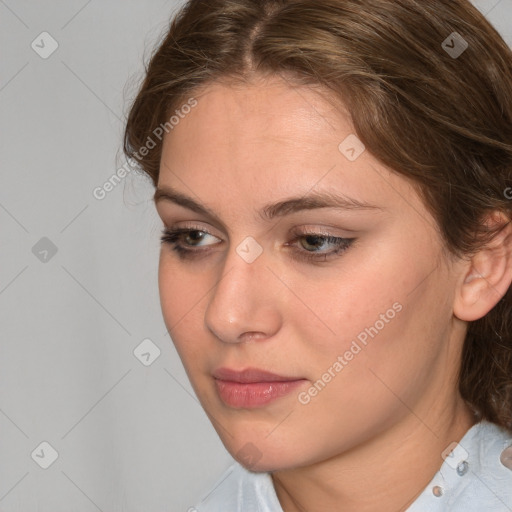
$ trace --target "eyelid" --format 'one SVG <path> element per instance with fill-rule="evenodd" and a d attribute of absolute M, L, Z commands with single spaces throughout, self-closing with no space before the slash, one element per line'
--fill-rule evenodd
<path fill-rule="evenodd" d="M 294 259 L 312 264 L 319 264 L 329 262 L 334 259 L 338 258 L 357 242 L 358 238 L 354 237 L 337 236 L 327 232 L 323 229 L 307 229 L 303 228 L 295 228 L 295 234 L 288 234 L 287 239 L 291 237 L 292 239 L 283 245 L 288 248 Z M 193 261 L 209 255 L 213 249 L 208 246 L 214 246 L 217 244 L 195 245 L 183 244 L 179 242 L 180 235 L 184 233 L 199 232 L 218 238 L 207 230 L 196 226 L 185 226 L 172 228 L 164 227 L 161 239 L 162 244 L 166 242 L 182 261 L 188 260 Z M 308 236 L 317 237 L 327 240 L 334 248 L 327 251 L 308 251 L 297 247 L 297 242 L 302 238 L 307 238 Z"/>
<path fill-rule="evenodd" d="M 181 225 L 178 223 L 175 224 L 167 225 L 165 223 L 164 228 L 169 231 L 177 232 L 198 231 L 203 232 L 209 235 L 219 239 L 219 236 L 215 235 L 209 228 L 195 224 L 185 224 Z"/>
<path fill-rule="evenodd" d="M 344 238 L 350 238 L 354 236 L 357 230 L 351 230 L 346 228 L 342 228 L 333 226 L 321 226 L 312 224 L 308 224 L 295 227 L 290 230 L 290 233 L 294 235 L 305 235 L 312 234 L 319 235 L 327 237 Z M 340 231 L 345 233 L 347 234 L 340 233 Z"/>
<path fill-rule="evenodd" d="M 358 230 L 351 229 L 328 225 L 304 224 L 300 226 L 295 226 L 288 231 L 288 236 L 300 234 L 306 235 L 311 234 L 341 238 L 348 238 L 353 236 Z M 198 224 L 191 221 L 191 223 L 184 223 L 178 222 L 168 225 L 164 222 L 164 227 L 170 231 L 183 230 L 195 230 L 204 232 L 219 239 L 220 237 L 214 234 L 210 228 Z M 346 235 L 339 233 L 340 231 L 345 232 Z"/>
<path fill-rule="evenodd" d="M 355 238 L 356 230 L 351 230 L 344 227 L 343 231 L 351 233 L 348 236 L 337 232 L 341 228 L 332 226 L 320 226 L 311 224 L 309 225 L 295 226 L 284 236 L 285 238 L 292 237 L 292 242 L 295 242 L 297 238 L 304 236 L 310 236 L 314 235 L 319 236 L 349 240 Z M 179 232 L 199 231 L 207 234 L 221 241 L 223 239 L 216 235 L 208 228 L 192 222 L 183 224 L 179 223 L 170 224 L 170 225 L 165 224 L 164 228 L 168 231 Z M 284 245 L 290 245 L 288 242 Z M 207 244 L 211 246 L 215 244 Z"/>

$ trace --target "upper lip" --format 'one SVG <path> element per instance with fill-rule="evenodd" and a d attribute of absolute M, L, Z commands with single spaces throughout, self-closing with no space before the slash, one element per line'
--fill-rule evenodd
<path fill-rule="evenodd" d="M 280 382 L 302 380 L 301 378 L 283 376 L 263 370 L 255 368 L 247 368 L 243 370 L 236 370 L 228 368 L 218 368 L 213 373 L 213 377 L 219 380 L 229 381 L 243 383 L 270 382 Z"/>

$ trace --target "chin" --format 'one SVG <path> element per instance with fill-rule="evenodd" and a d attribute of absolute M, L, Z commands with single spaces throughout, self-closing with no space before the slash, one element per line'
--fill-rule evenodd
<path fill-rule="evenodd" d="M 233 458 L 244 467 L 250 471 L 259 472 L 266 472 L 289 469 L 307 464 L 304 453 L 298 453 L 294 446 L 286 446 L 277 440 L 278 444 L 274 444 L 263 436 L 259 439 L 254 436 L 249 440 L 245 435 L 243 440 L 238 439 L 234 442 L 233 438 L 223 441 L 225 447 Z"/>
<path fill-rule="evenodd" d="M 273 454 L 269 457 L 264 456 L 260 459 L 256 461 L 254 460 L 249 460 L 243 456 L 242 457 L 237 453 L 233 453 L 232 455 L 235 460 L 248 470 L 255 472 L 268 472 L 279 471 L 293 468 L 301 465 L 295 459 L 281 458 L 277 457 Z"/>

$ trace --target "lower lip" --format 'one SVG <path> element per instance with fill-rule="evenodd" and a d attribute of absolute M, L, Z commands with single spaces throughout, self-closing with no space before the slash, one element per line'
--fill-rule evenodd
<path fill-rule="evenodd" d="M 243 408 L 251 408 L 262 407 L 278 398 L 286 395 L 306 381 L 304 379 L 293 381 L 267 382 L 247 383 L 240 383 L 215 379 L 218 392 L 222 400 L 228 405 L 232 407 Z"/>

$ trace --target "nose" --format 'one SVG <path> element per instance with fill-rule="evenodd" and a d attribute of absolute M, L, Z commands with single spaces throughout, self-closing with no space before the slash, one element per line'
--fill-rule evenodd
<path fill-rule="evenodd" d="M 238 343 L 252 339 L 264 339 L 273 336 L 280 328 L 282 318 L 278 301 L 279 291 L 279 281 L 268 268 L 263 254 L 251 263 L 246 262 L 234 249 L 227 255 L 223 268 L 223 272 L 212 291 L 205 313 L 205 325 L 220 341 L 227 343 Z"/>

